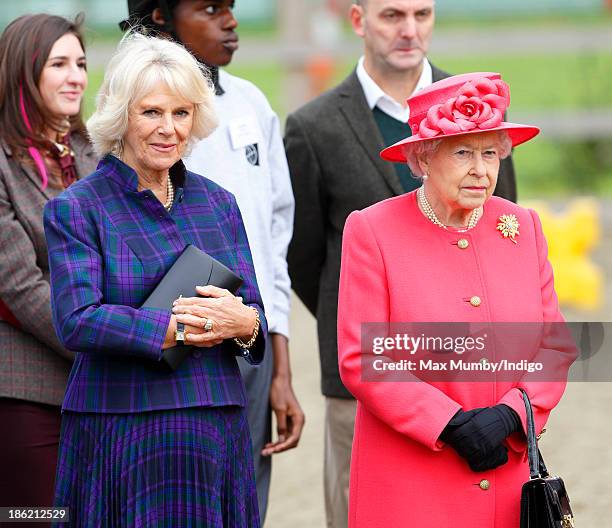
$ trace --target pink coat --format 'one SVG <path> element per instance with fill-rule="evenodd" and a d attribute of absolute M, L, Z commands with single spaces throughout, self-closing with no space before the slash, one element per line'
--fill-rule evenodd
<path fill-rule="evenodd" d="M 565 382 L 431 382 L 362 382 L 361 377 L 361 323 L 366 322 L 425 322 L 448 321 L 487 322 L 524 322 L 563 321 L 554 289 L 552 269 L 547 259 L 547 248 L 537 213 L 495 196 L 484 205 L 484 213 L 476 227 L 465 233 L 446 231 L 430 222 L 418 209 L 415 192 L 378 203 L 348 216 L 344 231 L 338 317 L 339 368 L 344 383 L 358 401 L 351 465 L 349 528 L 392 528 L 410 526 L 422 528 L 518 528 L 521 484 L 528 479 L 524 437 L 518 433 L 509 438 L 509 463 L 495 470 L 475 474 L 454 450 L 437 439 L 456 411 L 505 403 L 518 412 L 525 428 L 525 411 L 518 385 L 529 393 L 534 408 L 537 433 L 543 429 L 551 409 L 559 402 L 565 387 Z M 516 245 L 495 230 L 500 214 L 515 214 L 521 226 Z M 574 350 L 553 350 L 567 367 L 573 358 Z M 478 295 L 482 302 L 476 307 L 468 301 Z M 457 240 L 467 239 L 468 247 L 462 249 Z M 541 352 L 550 354 L 543 342 Z"/>

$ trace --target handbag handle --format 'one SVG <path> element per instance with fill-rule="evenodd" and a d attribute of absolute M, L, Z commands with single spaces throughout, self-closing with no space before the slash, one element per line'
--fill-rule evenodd
<path fill-rule="evenodd" d="M 527 446 L 530 474 L 531 479 L 548 477 L 549 474 L 538 446 L 535 430 L 534 417 L 531 402 L 525 390 L 519 389 L 522 394 L 526 410 L 527 432 Z"/>

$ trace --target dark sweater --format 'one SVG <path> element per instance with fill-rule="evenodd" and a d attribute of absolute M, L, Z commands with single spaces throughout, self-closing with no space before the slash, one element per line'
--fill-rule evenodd
<path fill-rule="evenodd" d="M 405 123 L 398 120 L 390 116 L 376 107 L 372 110 L 374 118 L 383 138 L 385 146 L 389 146 L 403 139 L 412 135 L 410 127 Z M 414 177 L 406 163 L 394 163 L 394 167 L 404 190 L 408 192 L 420 187 L 421 181 Z"/>

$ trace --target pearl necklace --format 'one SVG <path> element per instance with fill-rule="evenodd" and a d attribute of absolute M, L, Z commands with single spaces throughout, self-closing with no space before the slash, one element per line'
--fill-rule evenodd
<path fill-rule="evenodd" d="M 448 229 L 448 226 L 444 225 L 437 217 L 426 197 L 423 185 L 417 189 L 417 199 L 426 217 L 434 224 L 444 229 Z M 478 207 L 472 211 L 466 228 L 461 228 L 460 231 L 466 231 L 475 227 L 482 213 L 482 207 Z"/>
<path fill-rule="evenodd" d="M 170 175 L 168 175 L 167 184 L 167 200 L 165 204 L 164 205 L 165 209 L 169 211 L 171 208 L 173 204 L 174 200 L 174 188 L 171 179 Z"/>

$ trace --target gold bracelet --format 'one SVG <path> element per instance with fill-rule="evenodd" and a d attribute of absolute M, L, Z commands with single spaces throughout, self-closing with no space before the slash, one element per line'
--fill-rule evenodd
<path fill-rule="evenodd" d="M 235 336 L 234 341 L 240 348 L 245 349 L 245 350 L 251 348 L 257 339 L 260 327 L 260 320 L 259 313 L 257 309 L 253 307 L 248 307 L 255 311 L 256 317 L 255 326 L 251 337 L 248 342 L 244 342 L 239 338 Z"/>

